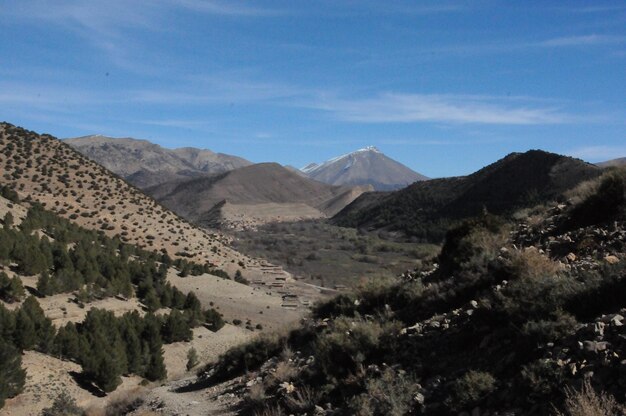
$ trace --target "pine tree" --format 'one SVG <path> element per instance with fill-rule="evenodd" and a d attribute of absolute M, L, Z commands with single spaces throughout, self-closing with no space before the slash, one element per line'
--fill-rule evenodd
<path fill-rule="evenodd" d="M 167 375 L 163 357 L 162 342 L 160 332 L 160 325 L 158 320 L 154 315 L 150 314 L 145 316 L 145 324 L 142 336 L 143 341 L 144 339 L 143 350 L 144 357 L 147 359 L 146 368 L 144 375 L 148 380 L 154 381 L 164 379 Z"/>
<path fill-rule="evenodd" d="M 53 343 L 56 332 L 54 327 L 50 319 L 46 317 L 38 302 L 33 296 L 29 296 L 24 302 L 21 307 L 20 312 L 24 312 L 29 318 L 33 325 L 35 333 L 35 345 L 39 351 L 48 352 L 52 350 Z"/>
<path fill-rule="evenodd" d="M 187 295 L 184 305 L 184 309 L 188 318 L 190 326 L 195 327 L 199 325 L 203 320 L 203 316 L 201 304 L 195 293 L 191 291 Z"/>
<path fill-rule="evenodd" d="M 193 338 L 193 334 L 186 319 L 180 311 L 173 309 L 165 319 L 162 331 L 164 343 L 170 343 L 182 341 L 189 341 Z"/>
<path fill-rule="evenodd" d="M 0 303 L 0 340 L 5 340 L 9 342 L 13 339 L 15 330 L 16 323 L 15 319 L 16 313 L 10 311 Z"/>
<path fill-rule="evenodd" d="M 187 356 L 187 362 L 186 367 L 188 371 L 192 369 L 194 367 L 199 363 L 199 360 L 197 352 L 195 349 L 196 348 L 192 348 L 188 351 Z"/>
<path fill-rule="evenodd" d="M 47 271 L 43 271 L 40 275 L 37 281 L 36 286 L 37 290 L 41 295 L 46 296 L 51 295 L 55 293 L 51 280 Z"/>
<path fill-rule="evenodd" d="M 21 368 L 22 360 L 21 355 L 18 350 L 11 345 L 6 343 L 0 339 L 0 409 L 4 406 L 5 400 L 15 396 L 21 392 L 25 383 L 26 372 Z"/>
<path fill-rule="evenodd" d="M 63 327 L 59 328 L 53 344 L 53 350 L 54 354 L 62 358 L 78 360 L 80 356 L 80 337 L 74 323 L 70 322 Z"/>
<path fill-rule="evenodd" d="M 4 217 L 3 222 L 5 228 L 8 229 L 12 227 L 14 223 L 14 218 L 11 212 L 7 212 Z"/>
<path fill-rule="evenodd" d="M 21 308 L 16 314 L 15 323 L 14 340 L 16 345 L 23 350 L 33 349 L 37 342 L 37 335 L 34 323 L 27 313 Z"/>

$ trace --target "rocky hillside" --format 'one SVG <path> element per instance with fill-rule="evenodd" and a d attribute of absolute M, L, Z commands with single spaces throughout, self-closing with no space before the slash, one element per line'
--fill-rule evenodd
<path fill-rule="evenodd" d="M 374 147 L 370 146 L 345 155 L 334 158 L 320 164 L 312 163 L 301 169 L 307 176 L 321 182 L 333 185 L 371 185 L 376 191 L 388 191 L 402 188 L 414 182 L 428 179 L 424 176 L 415 172 L 402 164 L 388 157 Z"/>
<path fill-rule="evenodd" d="M 46 208 L 88 229 L 100 230 L 109 236 L 118 236 L 122 241 L 149 250 L 163 251 L 174 257 L 184 256 L 202 263 L 208 262 L 230 267 L 231 260 L 249 262 L 243 256 L 227 247 L 217 235 L 195 227 L 100 165 L 79 153 L 67 144 L 49 135 L 41 135 L 3 122 L 0 126 L 0 169 L 3 184 L 17 191 L 21 199 L 37 201 Z"/>
<path fill-rule="evenodd" d="M 285 219 L 319 218 L 335 214 L 356 198 L 364 191 L 372 188 L 356 188 L 332 186 L 303 177 L 275 163 L 264 163 L 244 167 L 220 174 L 183 181 L 172 182 L 147 188 L 147 192 L 166 206 L 195 222 L 214 225 L 227 216 L 233 220 L 238 216 L 251 218 L 280 220 L 279 216 Z"/>
<path fill-rule="evenodd" d="M 438 179 L 417 182 L 406 188 L 392 193 L 371 193 L 363 195 L 336 216 L 333 220 L 338 225 L 396 232 L 401 234 L 428 240 L 441 240 L 446 229 L 454 220 L 475 215 L 484 210 L 497 214 L 507 213 L 516 208 L 533 205 L 556 197 L 566 190 L 585 180 L 595 177 L 602 171 L 595 166 L 576 159 L 536 150 L 524 153 L 514 153 L 468 176 Z"/>
<path fill-rule="evenodd" d="M 245 346 L 230 350 L 214 365 L 207 366 L 196 381 L 180 391 L 202 390 L 228 379 L 230 403 L 240 414 L 375 415 L 586 415 L 624 415 L 626 374 L 623 370 L 626 351 L 626 171 L 608 173 L 563 195 L 563 204 L 555 202 L 517 213 L 514 223 L 485 213 L 450 230 L 439 256 L 402 275 L 397 281 L 370 285 L 354 295 L 345 294 L 317 306 L 311 319 L 285 336 L 260 338 Z"/>
<path fill-rule="evenodd" d="M 206 149 L 188 148 L 167 149 L 148 141 L 128 138 L 113 138 L 97 135 L 64 140 L 70 145 L 84 155 L 137 186 L 141 188 L 174 180 L 224 172 L 252 164 L 246 160 L 238 157 L 210 151 Z"/>

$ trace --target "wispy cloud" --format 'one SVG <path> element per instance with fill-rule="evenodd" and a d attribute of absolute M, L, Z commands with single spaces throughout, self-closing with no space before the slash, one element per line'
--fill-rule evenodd
<path fill-rule="evenodd" d="M 238 1 L 226 1 L 204 0 L 176 0 L 170 3 L 176 4 L 181 7 L 204 13 L 219 15 L 230 16 L 260 17 L 267 16 L 276 16 L 286 13 L 283 11 L 275 9 L 253 7 Z"/>
<path fill-rule="evenodd" d="M 331 97 L 321 97 L 308 105 L 313 108 L 330 112 L 340 120 L 364 123 L 403 123 L 426 122 L 455 123 L 511 124 L 523 125 L 538 124 L 554 124 L 572 122 L 575 118 L 555 107 L 522 105 L 518 102 L 504 99 L 496 100 L 490 97 L 459 95 L 435 95 L 387 93 L 370 98 L 350 99 Z"/>
<path fill-rule="evenodd" d="M 617 44 L 626 43 L 626 36 L 603 35 L 592 34 L 588 35 L 584 35 L 553 38 L 537 43 L 538 46 L 547 47 L 566 47 L 589 46 L 598 45 Z"/>
<path fill-rule="evenodd" d="M 180 11 L 219 17 L 258 17 L 279 15 L 283 11 L 251 6 L 240 1 L 206 0 L 158 0 L 144 1 L 110 0 L 104 2 L 97 0 L 56 0 L 52 6 L 47 0 L 22 0 L 15 2 L 10 2 L 2 6 L 2 13 L 18 21 L 34 21 L 43 22 L 79 36 L 97 48 L 106 53 L 112 63 L 121 68 L 140 73 L 152 73 L 154 69 L 136 59 L 136 51 L 148 49 L 134 35 L 141 31 L 150 33 L 172 30 L 171 20 L 173 14 Z"/>
<path fill-rule="evenodd" d="M 586 160 L 594 162 L 600 162 L 622 157 L 626 157 L 626 145 L 617 146 L 601 145 L 589 146 L 576 148 L 566 153 L 573 156 Z"/>

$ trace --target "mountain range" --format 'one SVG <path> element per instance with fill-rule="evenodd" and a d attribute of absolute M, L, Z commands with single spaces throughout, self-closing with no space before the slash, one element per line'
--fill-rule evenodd
<path fill-rule="evenodd" d="M 348 154 L 333 158 L 320 164 L 311 163 L 301 169 L 304 174 L 313 179 L 332 185 L 372 185 L 376 191 L 386 191 L 399 189 L 418 181 L 429 179 L 402 164 L 388 157 L 372 145 Z"/>
<path fill-rule="evenodd" d="M 141 188 L 171 181 L 192 178 L 209 174 L 220 173 L 253 164 L 240 157 L 189 147 L 170 149 L 164 148 L 148 141 L 129 138 L 113 138 L 100 135 L 92 135 L 76 138 L 66 139 L 65 142 L 86 156 L 135 185 Z"/>

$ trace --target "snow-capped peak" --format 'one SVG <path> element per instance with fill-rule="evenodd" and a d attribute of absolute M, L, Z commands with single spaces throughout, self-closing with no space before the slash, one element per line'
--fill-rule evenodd
<path fill-rule="evenodd" d="M 359 149 L 353 152 L 332 158 L 320 164 L 315 163 L 311 163 L 300 169 L 303 173 L 310 174 L 327 166 L 334 163 L 346 158 L 349 158 L 358 154 L 367 152 L 382 153 L 374 146 L 367 146 L 367 147 Z M 350 163 L 343 168 L 346 169 L 350 167 L 352 163 Z"/>

